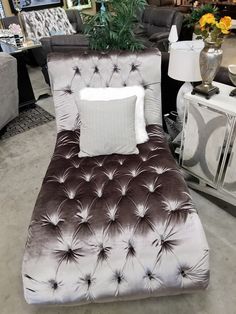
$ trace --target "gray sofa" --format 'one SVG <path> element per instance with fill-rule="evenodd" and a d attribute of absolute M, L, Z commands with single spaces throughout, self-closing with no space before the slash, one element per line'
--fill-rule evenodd
<path fill-rule="evenodd" d="M 147 6 L 143 12 L 140 18 L 139 24 L 139 28 L 137 32 L 137 36 L 138 36 L 143 40 L 145 47 L 154 47 L 158 48 L 162 52 L 168 51 L 168 38 L 172 25 L 176 25 L 179 36 L 182 28 L 183 18 L 183 14 L 173 8 L 167 8 Z"/>
<path fill-rule="evenodd" d="M 0 130 L 9 122 L 13 119 L 18 116 L 18 109 L 19 105 L 18 104 L 19 100 L 17 82 L 17 60 L 11 56 L 3 52 L 0 52 L 0 93 L 1 97 L 0 104 Z"/>

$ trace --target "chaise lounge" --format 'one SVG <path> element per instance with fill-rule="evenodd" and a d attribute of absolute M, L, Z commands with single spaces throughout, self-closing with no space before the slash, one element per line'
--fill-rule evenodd
<path fill-rule="evenodd" d="M 25 300 L 31 304 L 78 304 L 136 299 L 191 292 L 207 288 L 209 279 L 209 249 L 201 223 L 185 182 L 179 169 L 169 150 L 162 127 L 161 98 L 161 56 L 158 50 L 154 49 L 136 53 L 114 53 L 101 54 L 92 52 L 66 54 L 58 53 L 50 55 L 48 65 L 55 107 L 58 133 L 56 147 L 35 206 L 30 224 L 23 262 L 22 272 Z M 149 141 L 138 145 L 139 155 L 114 155 L 78 158 L 80 133 L 78 119 L 78 110 L 76 101 L 79 90 L 85 87 L 121 87 L 141 84 L 145 90 L 145 116 Z"/>

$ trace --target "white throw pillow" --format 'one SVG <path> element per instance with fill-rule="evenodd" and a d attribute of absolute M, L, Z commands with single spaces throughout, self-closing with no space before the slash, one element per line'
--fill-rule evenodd
<path fill-rule="evenodd" d="M 145 143 L 148 139 L 148 135 L 146 131 L 146 126 L 144 114 L 144 102 L 145 92 L 143 86 L 127 86 L 129 87 L 115 88 L 110 87 L 106 88 L 85 88 L 80 91 L 80 100 L 95 100 L 100 101 L 105 100 L 103 101 L 122 99 L 130 97 L 135 95 L 137 98 L 135 109 L 135 126 L 136 140 L 137 144 Z"/>

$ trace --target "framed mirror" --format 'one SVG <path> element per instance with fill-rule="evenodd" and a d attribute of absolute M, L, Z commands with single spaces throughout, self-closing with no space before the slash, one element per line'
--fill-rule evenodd
<path fill-rule="evenodd" d="M 81 11 L 81 10 L 85 9 L 92 8 L 92 4 L 91 0 L 66 0 L 66 4 L 69 10 L 70 9 L 76 9 Z"/>

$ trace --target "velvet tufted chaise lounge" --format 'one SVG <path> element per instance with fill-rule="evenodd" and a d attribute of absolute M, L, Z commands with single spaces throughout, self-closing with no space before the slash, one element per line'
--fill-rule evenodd
<path fill-rule="evenodd" d="M 55 106 L 58 134 L 55 151 L 43 182 L 31 219 L 23 262 L 22 275 L 26 302 L 33 304 L 59 304 L 101 302 L 144 298 L 184 293 L 207 288 L 209 279 L 208 246 L 202 226 L 185 182 L 169 150 L 161 125 L 161 56 L 156 49 L 139 53 L 85 54 L 55 54 L 50 56 L 48 64 Z M 78 126 L 76 96 L 79 90 L 85 86 L 114 87 L 142 84 L 145 88 L 145 112 L 149 141 L 138 146 L 140 153 L 136 155 L 114 155 L 82 158 L 78 158 L 80 130 Z"/>

